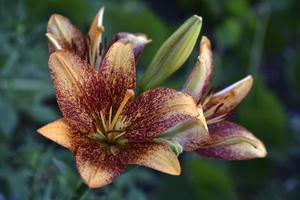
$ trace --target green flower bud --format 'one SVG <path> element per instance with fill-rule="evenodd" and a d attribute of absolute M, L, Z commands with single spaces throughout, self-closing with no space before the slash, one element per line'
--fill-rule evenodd
<path fill-rule="evenodd" d="M 194 47 L 201 29 L 202 23 L 202 18 L 196 15 L 191 17 L 172 34 L 163 44 L 157 52 L 154 57 L 146 71 L 141 81 L 142 89 L 146 90 L 150 88 L 154 87 L 158 85 L 172 74 L 181 67 L 190 55 Z"/>

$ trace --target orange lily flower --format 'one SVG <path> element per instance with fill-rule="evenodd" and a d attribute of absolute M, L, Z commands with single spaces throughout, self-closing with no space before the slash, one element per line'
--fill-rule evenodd
<path fill-rule="evenodd" d="M 91 24 L 86 38 L 79 29 L 75 27 L 69 19 L 61 15 L 57 14 L 53 14 L 50 18 L 48 22 L 46 35 L 49 41 L 48 45 L 50 54 L 54 51 L 64 49 L 70 51 L 75 54 L 84 59 L 91 65 L 98 69 L 100 66 L 106 49 L 105 48 L 102 42 L 102 35 L 105 29 L 104 30 L 103 22 L 104 8 L 101 8 L 93 20 Z M 116 34 L 113 38 L 113 43 L 117 40 L 121 40 L 124 42 L 128 42 L 132 43 L 135 57 L 136 61 L 141 53 L 145 45 L 152 41 L 145 35 L 140 33 L 127 33 L 125 32 Z"/>
<path fill-rule="evenodd" d="M 198 117 L 197 107 L 193 98 L 185 93 L 166 88 L 158 88 L 144 92 L 138 98 L 134 98 L 134 92 L 136 88 L 136 78 L 134 52 L 131 42 L 116 41 L 110 48 L 105 56 L 99 69 L 94 68 L 79 56 L 65 50 L 57 50 L 50 56 L 49 67 L 59 106 L 64 117 L 39 128 L 38 132 L 47 138 L 69 149 L 74 153 L 78 170 L 84 182 L 91 188 L 101 187 L 110 183 L 123 172 L 128 164 L 142 165 L 173 175 L 180 175 L 180 165 L 176 155 L 167 143 L 159 142 L 154 138 L 169 128 L 182 121 Z"/>
<path fill-rule="evenodd" d="M 253 80 L 252 76 L 250 75 L 228 87 L 214 94 L 209 94 L 208 87 L 212 77 L 213 67 L 213 57 L 211 48 L 211 44 L 208 38 L 204 36 L 201 41 L 200 46 L 200 55 L 196 64 L 192 72 L 184 86 L 183 91 L 193 96 L 199 108 L 203 109 L 204 114 L 208 127 L 210 137 L 200 145 L 196 151 L 199 154 L 203 156 L 227 160 L 237 160 L 250 159 L 260 157 L 265 157 L 267 153 L 263 143 L 250 132 L 244 128 L 231 122 L 225 120 L 228 114 L 232 112 L 237 105 L 243 100 L 250 90 L 252 86 Z"/>

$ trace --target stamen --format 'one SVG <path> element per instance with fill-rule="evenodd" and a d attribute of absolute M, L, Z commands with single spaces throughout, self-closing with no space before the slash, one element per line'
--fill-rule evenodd
<path fill-rule="evenodd" d="M 111 127 L 112 113 L 112 107 L 111 105 L 109 113 L 109 117 L 108 126 Z"/>
<path fill-rule="evenodd" d="M 101 110 L 100 113 L 100 114 L 102 122 L 103 127 L 105 132 L 109 131 L 108 130 L 106 124 L 105 117 L 102 112 Z"/>
<path fill-rule="evenodd" d="M 126 132 L 125 131 L 113 137 L 114 141 L 115 140 L 119 138 L 125 134 Z"/>
<path fill-rule="evenodd" d="M 59 44 L 55 37 L 55 35 L 51 33 L 47 33 L 45 34 L 46 36 L 53 46 L 54 46 L 55 50 L 61 50 L 62 48 Z"/>
<path fill-rule="evenodd" d="M 109 130 L 113 130 L 114 127 L 118 119 L 118 118 L 126 104 L 131 97 L 134 96 L 134 91 L 132 90 L 127 90 L 122 102 L 121 103 L 114 117 L 112 122 L 109 127 Z"/>
<path fill-rule="evenodd" d="M 97 132 L 101 137 L 105 138 L 105 135 L 104 134 L 101 130 L 97 128 Z"/>

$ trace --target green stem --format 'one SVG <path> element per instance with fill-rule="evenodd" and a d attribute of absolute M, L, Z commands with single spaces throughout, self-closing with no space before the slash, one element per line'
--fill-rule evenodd
<path fill-rule="evenodd" d="M 70 200 L 79 200 L 87 193 L 89 189 L 86 185 L 86 184 L 81 181 L 80 182 L 76 188 L 76 189 L 72 194 L 70 198 Z"/>

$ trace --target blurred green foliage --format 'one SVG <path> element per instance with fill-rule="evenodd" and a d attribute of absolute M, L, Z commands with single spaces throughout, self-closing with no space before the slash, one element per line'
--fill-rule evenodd
<path fill-rule="evenodd" d="M 296 0 L 230 0 L 226 1 L 218 0 L 134 1 L 122 1 L 46 0 L 42 1 L 34 0 L 0 0 L 0 157 L 0 199 L 18 200 L 23 199 L 68 199 L 76 189 L 80 180 L 71 153 L 37 134 L 36 129 L 42 125 L 59 117 L 60 115 L 55 99 L 47 67 L 48 53 L 44 34 L 48 18 L 53 13 L 60 13 L 68 17 L 85 32 L 90 22 L 100 6 L 107 6 L 104 20 L 106 41 L 109 42 L 114 33 L 122 31 L 146 33 L 153 41 L 145 50 L 138 67 L 139 75 L 145 70 L 155 52 L 166 38 L 186 19 L 195 13 L 203 17 L 202 34 L 207 35 L 211 38 L 215 56 L 215 72 L 213 85 L 222 87 L 238 80 L 250 73 L 255 76 L 255 84 L 251 93 L 232 118 L 249 129 L 266 144 L 269 154 L 267 159 L 229 162 L 204 159 L 192 153 L 181 156 L 183 172 L 180 177 L 171 177 L 148 169 L 138 168 L 131 170 L 112 184 L 102 189 L 88 191 L 82 199 L 101 199 L 105 200 L 124 199 L 214 199 L 299 199 L 300 195 L 300 124 L 300 33 L 299 18 L 300 2 Z M 197 47 L 186 65 L 163 84 L 179 89 L 195 61 L 198 50 Z M 172 17 L 168 17 L 171 9 Z"/>

